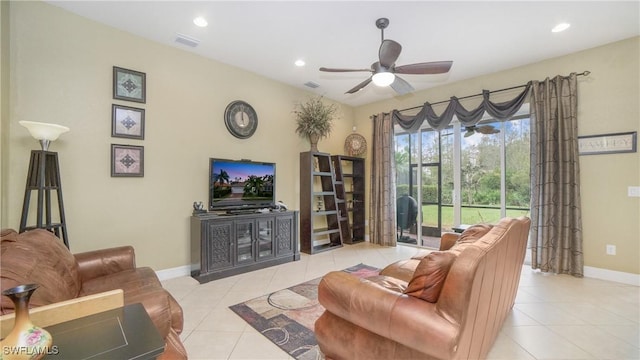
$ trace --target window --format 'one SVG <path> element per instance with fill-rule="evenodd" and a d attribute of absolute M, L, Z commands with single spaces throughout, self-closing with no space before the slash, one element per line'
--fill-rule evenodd
<path fill-rule="evenodd" d="M 460 224 L 494 223 L 504 216 L 518 216 L 528 214 L 530 197 L 529 157 L 530 153 L 530 122 L 527 106 L 523 106 L 520 114 L 508 121 L 499 121 L 489 118 L 482 120 L 477 126 L 489 125 L 497 129 L 499 133 L 487 134 L 468 131 L 458 123 L 439 132 L 429 128 L 423 128 L 413 133 L 403 132 L 397 128 L 395 138 L 397 182 L 397 196 L 408 194 L 416 199 L 420 205 L 419 226 L 410 233 L 424 240 L 430 237 L 439 237 L 441 231 L 448 231 Z"/>

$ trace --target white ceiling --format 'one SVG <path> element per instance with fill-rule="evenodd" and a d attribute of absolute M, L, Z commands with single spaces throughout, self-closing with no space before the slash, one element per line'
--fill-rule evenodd
<path fill-rule="evenodd" d="M 350 95 L 344 93 L 368 77 L 368 72 L 338 73 L 325 73 L 318 71 L 318 67 L 367 68 L 377 59 L 381 35 L 375 24 L 376 19 L 386 16 L 391 22 L 383 35 L 400 43 L 404 48 L 395 65 L 444 60 L 455 61 L 451 70 L 447 75 L 402 75 L 415 89 L 419 90 L 523 65 L 640 35 L 640 1 L 586 1 L 493 1 L 201 1 L 46 1 L 77 14 L 154 41 L 195 53 L 355 106 L 393 97 L 392 88 L 379 88 L 371 84 L 358 93 Z M 200 43 L 195 49 L 175 42 L 178 33 L 197 39 Z M 551 28 L 560 22 L 569 22 L 572 26 L 563 33 L 551 33 Z M 197 16 L 204 16 L 210 25 L 200 29 L 191 22 Z M 294 61 L 299 58 L 306 60 L 306 67 L 294 67 Z M 320 85 L 315 91 L 303 85 L 310 80 Z M 575 68 L 577 72 L 590 69 Z"/>

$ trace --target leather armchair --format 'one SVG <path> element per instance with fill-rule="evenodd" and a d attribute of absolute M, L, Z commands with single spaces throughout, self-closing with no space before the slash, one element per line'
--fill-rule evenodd
<path fill-rule="evenodd" d="M 480 225 L 467 229 L 449 250 L 420 253 L 414 259 L 402 260 L 388 266 L 376 276 L 361 279 L 340 271 L 327 273 L 319 283 L 318 298 L 326 310 L 315 324 L 315 333 L 320 349 L 327 359 L 369 360 L 378 359 L 484 359 L 490 350 L 506 317 L 514 303 L 525 253 L 530 221 L 523 217 L 518 219 L 504 218 L 495 226 Z"/>
<path fill-rule="evenodd" d="M 31 306 L 41 306 L 116 289 L 122 289 L 124 293 L 124 304 L 142 303 L 161 336 L 165 339 L 165 351 L 159 359 L 187 359 L 186 351 L 179 337 L 183 327 L 183 316 L 182 309 L 175 299 L 162 286 L 154 271 L 147 267 L 136 267 L 134 249 L 130 246 L 125 246 L 82 253 L 73 255 L 56 236 L 46 230 L 38 229 L 19 234 L 15 230 L 8 229 L 1 232 L 0 276 L 2 290 L 26 283 L 36 283 L 41 286 L 33 295 L 30 302 Z M 13 312 L 13 304 L 7 297 L 2 297 L 1 306 L 2 314 Z"/>

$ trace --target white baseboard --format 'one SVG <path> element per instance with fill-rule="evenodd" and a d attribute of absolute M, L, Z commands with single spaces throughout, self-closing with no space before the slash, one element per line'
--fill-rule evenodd
<path fill-rule="evenodd" d="M 584 266 L 584 276 L 586 277 L 610 281 L 622 283 L 630 285 L 640 286 L 640 274 L 636 274 L 616 271 L 612 270 L 597 268 L 588 266 Z"/>
<path fill-rule="evenodd" d="M 182 266 L 156 271 L 156 275 L 157 275 L 160 281 L 162 281 L 185 276 L 190 276 L 191 272 L 191 265 L 186 265 Z"/>

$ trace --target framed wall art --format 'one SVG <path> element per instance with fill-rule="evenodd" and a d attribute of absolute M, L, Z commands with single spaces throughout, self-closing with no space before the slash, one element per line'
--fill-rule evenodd
<path fill-rule="evenodd" d="M 583 136 L 578 136 L 578 147 L 580 155 L 592 155 L 601 154 L 622 153 L 637 152 L 637 132 L 626 132 L 624 133 L 615 133 L 595 135 Z"/>
<path fill-rule="evenodd" d="M 122 68 L 114 66 L 113 69 L 113 99 L 130 101 L 142 103 L 146 103 L 146 74 L 141 72 Z"/>
<path fill-rule="evenodd" d="M 111 144 L 111 177 L 144 177 L 144 147 L 142 146 L 127 145 Z"/>
<path fill-rule="evenodd" d="M 145 110 L 143 109 L 114 104 L 112 106 L 112 137 L 130 138 L 144 140 L 145 124 Z"/>

